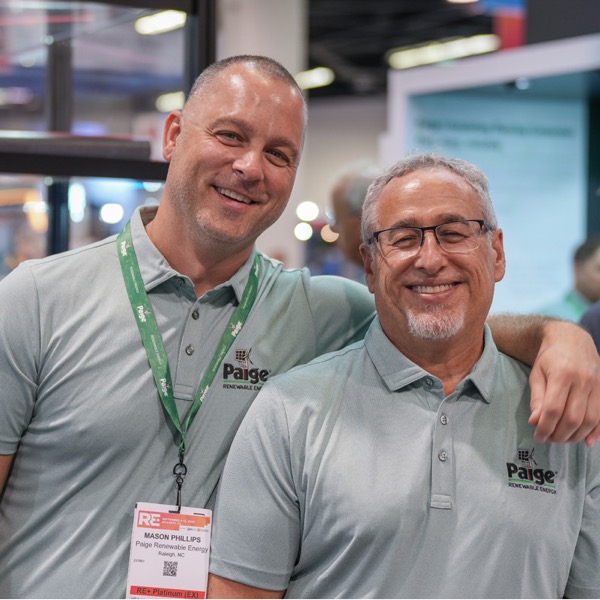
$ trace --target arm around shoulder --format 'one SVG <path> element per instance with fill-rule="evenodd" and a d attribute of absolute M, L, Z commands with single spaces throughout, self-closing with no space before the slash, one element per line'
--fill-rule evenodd
<path fill-rule="evenodd" d="M 539 441 L 562 442 L 577 442 L 585 439 L 590 446 L 600 437 L 600 358 L 590 334 L 575 323 L 536 315 L 496 315 L 488 320 L 496 344 L 501 351 L 532 366 L 530 378 L 531 392 L 531 413 L 530 423 L 536 426 L 535 436 Z"/>

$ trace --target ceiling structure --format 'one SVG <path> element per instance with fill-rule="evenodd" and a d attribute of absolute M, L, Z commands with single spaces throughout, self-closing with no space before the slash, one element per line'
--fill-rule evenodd
<path fill-rule="evenodd" d="M 310 91 L 311 98 L 338 96 L 352 96 L 385 93 L 387 70 L 386 55 L 390 49 L 424 43 L 429 41 L 491 33 L 493 29 L 493 15 L 485 11 L 482 2 L 467 4 L 452 4 L 445 0 L 308 0 L 309 10 L 309 67 L 327 66 L 336 72 L 336 79 L 332 85 Z"/>
<path fill-rule="evenodd" d="M 434 41 L 492 32 L 494 25 L 493 9 L 499 5 L 522 6 L 524 0 L 484 0 L 463 4 L 452 3 L 448 0 L 306 0 L 308 7 L 308 67 L 324 66 L 330 68 L 337 74 L 333 85 L 309 91 L 311 98 L 385 94 L 388 66 L 385 58 L 390 49 Z M 14 63 L 14 74 L 1 68 L 12 61 L 10 56 L 22 56 L 30 50 L 44 56 L 44 28 L 53 21 L 60 23 L 69 18 L 72 25 L 77 47 L 75 54 L 78 69 L 101 72 L 106 85 L 125 88 L 132 82 L 137 91 L 155 86 L 154 79 L 167 76 L 184 58 L 173 54 L 178 44 L 169 44 L 169 51 L 149 52 L 151 40 L 132 39 L 126 29 L 136 9 L 125 9 L 125 0 L 119 0 L 109 14 L 100 4 L 92 2 L 69 2 L 52 0 L 0 1 L 0 75 L 5 76 L 5 85 L 18 85 L 18 77 L 26 81 L 34 71 L 27 72 Z M 151 61 L 151 72 L 147 72 Z"/>

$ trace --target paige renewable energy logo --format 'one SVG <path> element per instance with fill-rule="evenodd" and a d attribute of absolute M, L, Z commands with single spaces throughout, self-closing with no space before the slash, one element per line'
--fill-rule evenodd
<path fill-rule="evenodd" d="M 236 389 L 259 390 L 267 380 L 271 372 L 270 370 L 258 367 L 250 366 L 254 364 L 251 358 L 251 350 L 239 349 L 235 351 L 235 358 L 237 365 L 224 361 L 222 369 L 223 387 L 227 389 Z"/>
<path fill-rule="evenodd" d="M 555 478 L 557 474 L 556 471 L 539 466 L 534 457 L 534 449 L 519 448 L 517 452 L 517 462 L 506 462 L 509 487 L 539 491 L 551 494 L 556 494 L 556 487 Z"/>

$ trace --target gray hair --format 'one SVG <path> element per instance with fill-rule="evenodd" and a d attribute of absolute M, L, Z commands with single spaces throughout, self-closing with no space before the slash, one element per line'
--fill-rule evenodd
<path fill-rule="evenodd" d="M 350 213 L 360 216 L 362 211 L 362 207 L 368 190 L 375 177 L 381 174 L 381 169 L 373 164 L 365 162 L 361 162 L 352 165 L 340 173 L 332 189 L 332 197 L 340 198 L 347 207 Z"/>
<path fill-rule="evenodd" d="M 476 166 L 462 159 L 446 157 L 435 153 L 420 153 L 410 155 L 391 166 L 372 182 L 363 205 L 362 222 L 362 239 L 365 244 L 370 243 L 377 214 L 378 201 L 385 187 L 392 179 L 401 177 L 415 171 L 424 169 L 443 168 L 457 175 L 467 182 L 476 191 L 485 220 L 492 230 L 497 228 L 497 218 L 489 195 L 488 182 L 483 172 Z"/>

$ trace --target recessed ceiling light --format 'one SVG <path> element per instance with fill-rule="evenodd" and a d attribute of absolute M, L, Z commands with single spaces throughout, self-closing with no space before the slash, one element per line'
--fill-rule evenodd
<path fill-rule="evenodd" d="M 182 27 L 186 24 L 187 15 L 184 11 L 167 10 L 137 19 L 134 26 L 136 32 L 142 35 L 154 35 L 171 31 Z"/>
<path fill-rule="evenodd" d="M 332 69 L 325 67 L 319 67 L 298 73 L 295 77 L 296 81 L 301 89 L 312 89 L 326 86 L 331 84 L 335 79 L 335 74 Z"/>
<path fill-rule="evenodd" d="M 434 41 L 414 46 L 400 48 L 389 51 L 387 55 L 388 65 L 394 69 L 404 69 L 443 62 L 466 57 L 496 51 L 500 46 L 500 39 L 495 34 L 482 34 L 464 38 L 455 38 L 443 41 Z"/>

